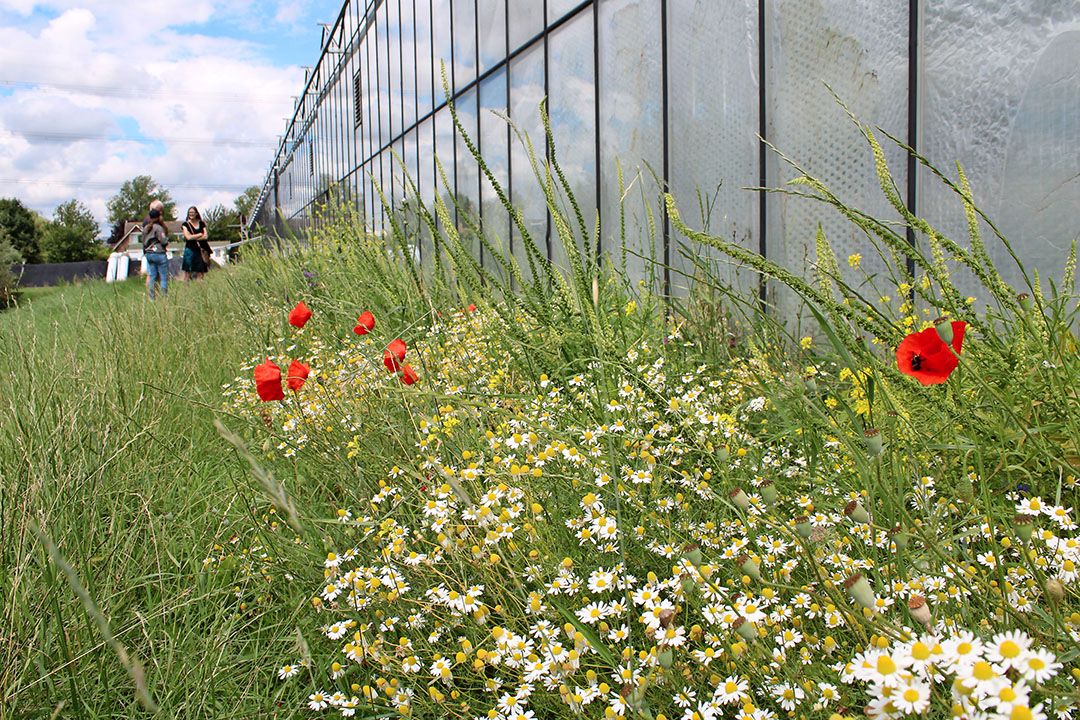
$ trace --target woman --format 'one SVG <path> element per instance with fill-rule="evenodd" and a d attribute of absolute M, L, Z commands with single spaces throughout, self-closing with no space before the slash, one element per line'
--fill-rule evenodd
<path fill-rule="evenodd" d="M 207 240 L 207 229 L 197 208 L 193 205 L 187 212 L 187 218 L 183 224 L 182 229 L 185 240 L 185 246 L 181 268 L 187 280 L 197 279 L 208 271 L 208 262 L 211 250 Z"/>

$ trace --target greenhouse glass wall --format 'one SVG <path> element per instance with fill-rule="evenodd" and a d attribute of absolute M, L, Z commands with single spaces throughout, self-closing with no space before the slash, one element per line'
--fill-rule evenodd
<path fill-rule="evenodd" d="M 687 254 L 707 256 L 707 248 L 688 247 L 664 219 L 656 188 L 670 188 L 686 220 L 802 272 L 813 262 L 815 233 L 820 225 L 842 258 L 851 253 L 875 256 L 866 236 L 822 203 L 750 188 L 781 186 L 799 174 L 770 145 L 830 186 L 842 200 L 886 220 L 899 218 L 879 187 L 870 150 L 838 100 L 858 118 L 909 145 L 955 179 L 959 161 L 978 201 L 1029 267 L 1057 276 L 1080 225 L 1080 1 L 907 0 L 350 0 L 327 32 L 264 185 L 253 222 L 276 230 L 310 228 L 319 207 L 344 201 L 357 207 L 373 233 L 385 232 L 388 217 L 374 185 L 379 184 L 394 214 L 410 212 L 405 169 L 425 202 L 453 193 L 499 247 L 519 255 L 509 217 L 453 127 L 442 84 L 443 67 L 458 117 L 531 231 L 556 261 L 560 259 L 540 186 L 508 119 L 530 138 L 541 158 L 551 150 L 544 141 L 538 105 L 547 97 L 556 154 L 583 209 L 599 222 L 603 252 L 618 252 L 623 204 L 631 276 L 646 277 L 651 255 L 668 268 L 655 280 L 673 292 L 686 282 Z M 902 148 L 879 133 L 902 202 L 956 240 L 968 236 L 964 209 L 954 194 Z M 1011 281 L 1020 278 L 1002 243 L 989 247 Z M 726 269 L 732 281 L 743 277 L 739 270 Z"/>

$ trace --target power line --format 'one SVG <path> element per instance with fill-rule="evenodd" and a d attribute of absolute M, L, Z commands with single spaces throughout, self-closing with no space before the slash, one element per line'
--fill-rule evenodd
<path fill-rule="evenodd" d="M 92 85 L 88 84 L 43 82 L 26 80 L 0 79 L 0 86 L 19 88 L 41 88 L 113 97 L 121 97 L 144 98 L 148 97 L 185 98 L 200 98 L 222 102 L 245 104 L 280 104 L 292 97 L 284 95 L 246 95 L 238 93 L 181 90 L 174 92 L 166 92 L 158 90 L 147 90 L 133 89 L 129 86 L 117 85 Z"/>
<path fill-rule="evenodd" d="M 85 179 L 81 180 L 39 179 L 13 178 L 0 178 L 0 184 L 39 185 L 51 185 L 86 188 L 105 189 L 121 187 L 128 180 L 114 181 L 102 181 Z M 208 190 L 244 190 L 252 185 L 246 184 L 216 183 L 175 183 L 158 181 L 156 185 L 172 188 L 199 189 Z"/>
<path fill-rule="evenodd" d="M 86 140 L 102 140 L 110 142 L 121 142 L 147 144 L 162 142 L 196 145 L 205 145 L 221 147 L 277 147 L 276 142 L 226 138 L 219 139 L 211 138 L 190 138 L 167 136 L 160 136 L 141 138 L 127 138 L 105 133 L 72 133 L 30 130 L 8 129 L 13 134 L 21 137 L 60 141 L 65 140 L 81 141 Z"/>

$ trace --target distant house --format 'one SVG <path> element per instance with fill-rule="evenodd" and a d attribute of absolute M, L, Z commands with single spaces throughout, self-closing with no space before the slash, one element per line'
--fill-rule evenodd
<path fill-rule="evenodd" d="M 141 262 L 143 258 L 142 245 L 142 221 L 129 221 L 125 222 L 122 238 L 112 246 L 112 252 L 126 254 L 131 262 Z M 182 255 L 184 241 L 182 229 L 182 221 L 166 221 L 166 226 L 170 237 L 169 257 Z M 222 267 L 228 262 L 228 242 L 221 240 L 216 241 L 211 237 L 208 241 L 212 251 L 211 260 Z"/>

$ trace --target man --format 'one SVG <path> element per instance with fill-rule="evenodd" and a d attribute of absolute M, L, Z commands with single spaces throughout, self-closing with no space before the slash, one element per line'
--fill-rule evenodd
<path fill-rule="evenodd" d="M 168 258 L 167 254 L 168 236 L 163 217 L 164 204 L 159 200 L 155 200 L 150 203 L 148 217 L 143 220 L 142 229 L 143 250 L 147 280 L 148 297 L 153 300 L 155 296 L 154 287 L 157 280 L 160 288 L 159 295 L 164 296 L 167 292 L 168 270 Z"/>

